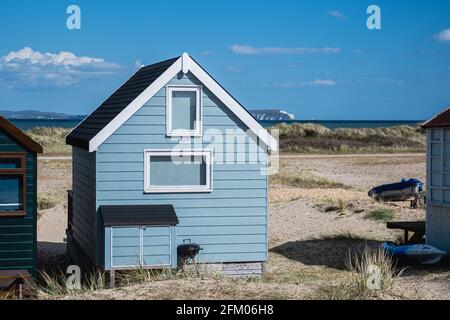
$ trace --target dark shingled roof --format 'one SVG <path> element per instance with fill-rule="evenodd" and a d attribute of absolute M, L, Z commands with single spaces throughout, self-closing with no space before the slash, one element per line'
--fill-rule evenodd
<path fill-rule="evenodd" d="M 104 206 L 100 206 L 100 210 L 103 220 L 104 226 L 152 226 L 150 225 L 159 226 L 170 226 L 177 225 L 179 221 L 172 205 L 108 205 Z"/>
<path fill-rule="evenodd" d="M 133 76 L 116 91 L 92 113 L 77 126 L 66 138 L 66 143 L 70 145 L 79 147 L 85 149 L 89 149 L 89 141 L 94 137 L 136 98 L 149 86 L 167 70 L 179 57 L 177 57 L 140 68 Z"/>
<path fill-rule="evenodd" d="M 422 128 L 426 129 L 429 128 L 448 127 L 450 127 L 450 107 L 440 113 L 430 120 L 429 120 L 422 125 Z"/>
<path fill-rule="evenodd" d="M 30 150 L 35 153 L 42 153 L 43 151 L 42 146 L 36 142 L 32 139 L 26 134 L 5 118 L 2 116 L 0 116 L 0 130 L 3 131 L 13 139 L 26 148 Z"/>

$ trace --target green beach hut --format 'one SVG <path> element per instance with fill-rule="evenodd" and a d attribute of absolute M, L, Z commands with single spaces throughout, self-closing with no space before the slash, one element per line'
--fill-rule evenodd
<path fill-rule="evenodd" d="M 36 273 L 37 235 L 37 154 L 42 152 L 42 147 L 5 118 L 0 115 L 0 271 L 11 270 L 27 270 L 33 277 Z"/>

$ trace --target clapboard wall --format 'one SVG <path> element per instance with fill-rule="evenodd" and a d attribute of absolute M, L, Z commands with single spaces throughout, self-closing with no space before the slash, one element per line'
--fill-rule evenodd
<path fill-rule="evenodd" d="M 4 217 L 0 216 L 0 270 L 15 269 L 23 269 L 27 270 L 35 277 L 37 246 L 37 213 L 36 209 L 37 205 L 37 157 L 35 153 L 22 147 L 15 139 L 0 129 L 0 152 L 26 153 L 26 217 Z"/>
<path fill-rule="evenodd" d="M 73 147 L 72 158 L 73 178 L 72 189 L 73 193 L 72 197 L 73 201 L 72 205 L 73 215 L 73 231 L 72 236 L 85 255 L 92 263 L 97 264 L 97 227 L 96 204 L 95 196 L 96 194 L 96 153 L 91 153 L 81 148 Z"/>
<path fill-rule="evenodd" d="M 200 244 L 203 249 L 199 256 L 199 262 L 259 262 L 266 261 L 268 248 L 267 239 L 268 212 L 267 203 L 267 176 L 261 173 L 267 166 L 267 149 L 256 144 L 256 139 L 247 135 L 245 126 L 215 97 L 203 87 L 203 137 L 195 138 L 188 144 L 195 148 L 211 148 L 213 133 L 223 133 L 228 129 L 234 130 L 242 138 L 233 143 L 225 139 L 214 151 L 213 178 L 213 191 L 209 193 L 188 193 L 144 194 L 144 149 L 164 149 L 171 150 L 179 141 L 166 137 L 166 101 L 164 87 L 99 147 L 96 153 L 96 209 L 103 205 L 173 204 L 180 222 L 174 232 L 176 246 L 186 240 Z M 179 75 L 170 81 L 171 84 L 202 84 L 191 75 Z M 230 155 L 225 148 L 231 144 L 235 144 L 231 154 L 240 163 L 224 164 L 219 161 Z M 239 144 L 245 147 L 241 153 L 236 150 Z M 258 163 L 250 163 L 251 159 L 258 159 Z"/>
<path fill-rule="evenodd" d="M 443 250 L 450 252 L 450 129 L 446 128 L 434 128 L 426 130 L 427 140 L 427 153 L 426 162 L 427 182 L 426 231 L 426 242 L 431 245 Z"/>
<path fill-rule="evenodd" d="M 426 242 L 429 244 L 447 252 L 450 252 L 450 209 L 446 207 L 439 206 L 427 204 L 426 227 Z"/>

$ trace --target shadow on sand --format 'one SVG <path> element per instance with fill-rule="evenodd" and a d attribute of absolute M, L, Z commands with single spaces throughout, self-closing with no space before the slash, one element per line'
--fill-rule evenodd
<path fill-rule="evenodd" d="M 352 238 L 350 239 L 337 236 L 335 237 L 325 237 L 320 239 L 316 239 L 297 241 L 293 241 L 284 243 L 271 249 L 270 252 L 279 254 L 289 259 L 311 266 L 324 266 L 342 270 L 345 269 L 349 254 L 363 250 L 366 246 L 371 247 L 379 247 L 382 242 L 360 238 Z"/>

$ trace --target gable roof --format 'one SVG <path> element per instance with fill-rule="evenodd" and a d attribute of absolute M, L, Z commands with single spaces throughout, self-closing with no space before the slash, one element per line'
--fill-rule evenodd
<path fill-rule="evenodd" d="M 429 120 L 424 123 L 421 127 L 425 129 L 429 128 L 446 127 L 450 127 L 450 107 L 447 108 L 447 109 L 436 115 L 436 116 Z"/>
<path fill-rule="evenodd" d="M 19 129 L 9 121 L 5 118 L 2 116 L 0 116 L 0 129 L 4 130 L 5 132 L 16 140 L 18 141 L 18 143 L 35 153 L 42 153 L 43 151 L 42 146 L 36 142 L 21 130 Z"/>
<path fill-rule="evenodd" d="M 98 108 L 77 126 L 66 138 L 66 143 L 75 146 L 86 149 L 93 152 L 123 124 L 175 76 L 180 72 L 186 73 L 190 72 L 197 78 L 257 136 L 263 142 L 272 150 L 277 150 L 277 141 L 254 119 L 252 115 L 215 80 L 194 60 L 186 52 L 182 56 L 161 62 L 142 68 Z"/>
<path fill-rule="evenodd" d="M 89 141 L 94 137 L 112 120 L 117 116 L 141 93 L 150 85 L 180 57 L 171 59 L 147 66 L 141 68 L 93 112 L 87 117 L 73 130 L 69 134 L 66 138 L 66 143 L 80 148 L 89 149 Z"/>

